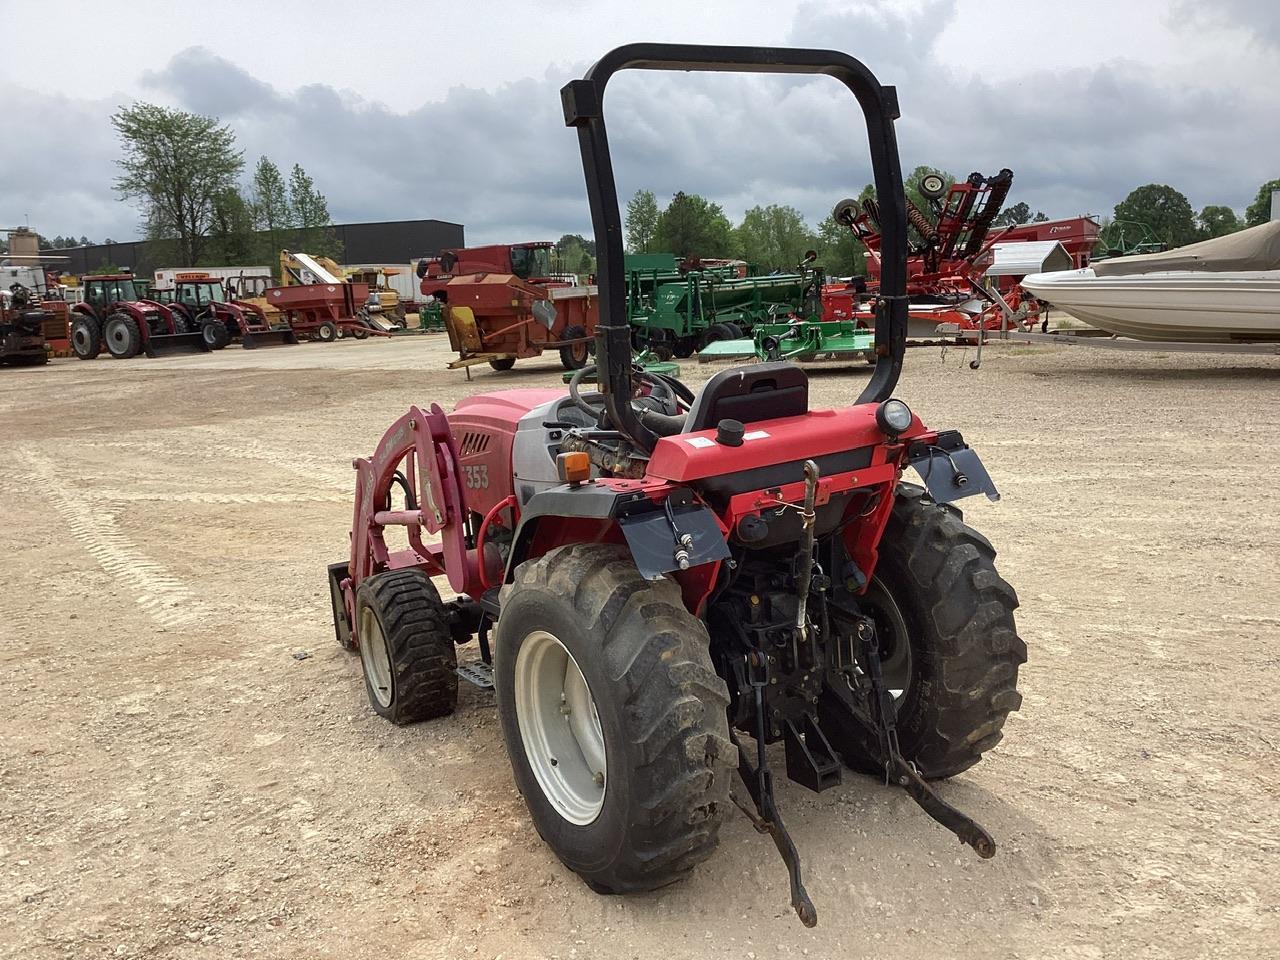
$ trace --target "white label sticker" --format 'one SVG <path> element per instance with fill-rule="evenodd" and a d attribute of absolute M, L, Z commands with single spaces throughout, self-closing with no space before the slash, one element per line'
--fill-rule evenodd
<path fill-rule="evenodd" d="M 714 441 L 706 437 L 689 437 L 684 441 L 688 444 L 696 448 L 704 448 L 714 446 Z"/>
<path fill-rule="evenodd" d="M 743 437 L 744 441 L 755 440 L 769 437 L 768 432 L 763 430 L 756 430 L 754 431 L 746 432 Z"/>

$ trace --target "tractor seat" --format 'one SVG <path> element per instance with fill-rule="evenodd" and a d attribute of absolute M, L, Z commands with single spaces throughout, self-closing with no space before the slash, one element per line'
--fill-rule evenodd
<path fill-rule="evenodd" d="M 721 420 L 732 419 L 747 424 L 761 421 L 801 415 L 808 411 L 808 377 L 803 370 L 789 362 L 766 362 L 723 370 L 708 380 L 696 397 L 685 419 L 684 432 L 693 432 L 715 428 Z"/>

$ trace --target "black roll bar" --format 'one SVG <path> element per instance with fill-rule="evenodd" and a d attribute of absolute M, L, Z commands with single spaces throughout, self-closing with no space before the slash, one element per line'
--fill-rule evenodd
<path fill-rule="evenodd" d="M 598 255 L 597 278 L 601 318 L 597 330 L 597 360 L 600 384 L 612 425 L 645 451 L 651 450 L 659 437 L 639 421 L 630 404 L 631 339 L 627 318 L 622 222 L 603 113 L 604 87 L 616 72 L 626 69 L 828 75 L 842 82 L 857 98 L 866 120 L 875 189 L 880 207 L 882 272 L 875 330 L 876 368 L 857 402 L 877 402 L 889 398 L 899 378 L 905 346 L 907 321 L 906 282 L 907 239 L 905 197 L 893 123 L 899 114 L 895 87 L 881 85 L 865 64 L 843 53 L 826 50 L 673 44 L 640 43 L 614 48 L 589 69 L 583 79 L 570 81 L 561 92 L 566 125 L 577 129 Z"/>

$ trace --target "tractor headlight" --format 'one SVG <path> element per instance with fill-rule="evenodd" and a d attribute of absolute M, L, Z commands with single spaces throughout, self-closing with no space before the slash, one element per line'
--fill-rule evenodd
<path fill-rule="evenodd" d="M 912 424 L 913 416 L 909 408 L 903 401 L 896 399 L 890 399 L 881 403 L 876 411 L 875 418 L 878 426 L 884 434 L 892 438 L 897 436 L 907 430 Z"/>

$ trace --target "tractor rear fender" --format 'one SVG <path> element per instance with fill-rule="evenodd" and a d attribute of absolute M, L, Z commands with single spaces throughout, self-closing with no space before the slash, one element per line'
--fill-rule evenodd
<path fill-rule="evenodd" d="M 81 316 L 100 321 L 101 319 L 90 303 L 86 302 L 71 304 L 70 311 L 73 320 L 77 316 Z"/>
<path fill-rule="evenodd" d="M 725 528 L 711 508 L 696 500 L 688 488 L 649 481 L 597 481 L 576 486 L 563 485 L 535 494 L 523 508 L 508 559 L 505 582 L 511 582 L 517 565 L 567 543 L 601 542 L 625 544 L 642 575 L 654 581 L 670 574 L 681 585 L 687 608 L 697 613 L 718 577 L 721 562 L 730 556 Z"/>

